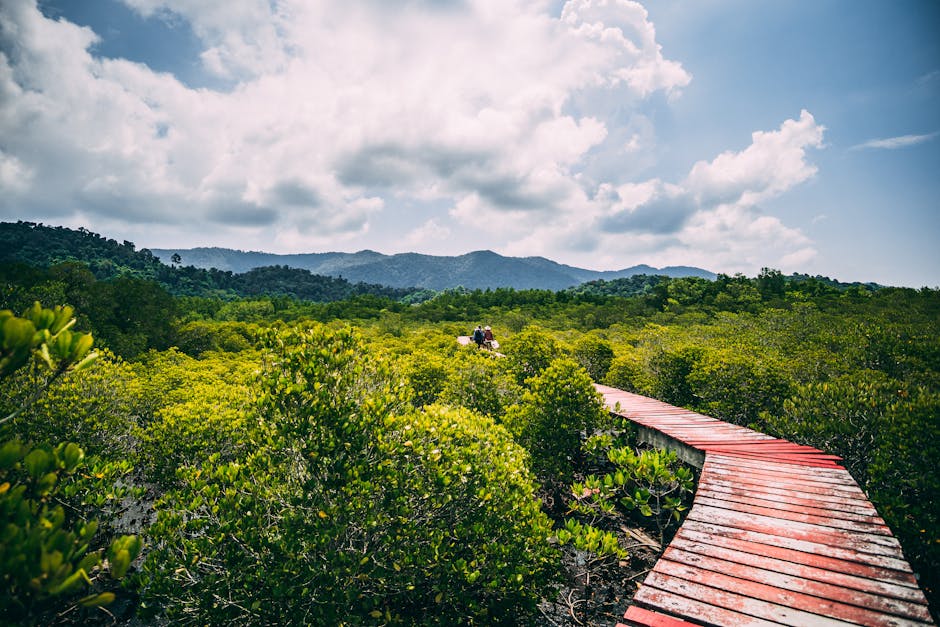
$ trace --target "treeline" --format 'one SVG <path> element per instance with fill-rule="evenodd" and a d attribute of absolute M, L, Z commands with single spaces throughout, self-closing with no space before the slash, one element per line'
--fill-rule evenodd
<path fill-rule="evenodd" d="M 19 263 L 35 268 L 47 268 L 69 262 L 83 263 L 99 282 L 122 277 L 154 281 L 173 295 L 202 296 L 226 298 L 249 297 L 257 295 L 286 296 L 302 300 L 325 302 L 347 299 L 357 295 L 367 294 L 398 299 L 414 293 L 417 289 L 404 289 L 364 283 L 351 283 L 345 279 L 312 274 L 309 270 L 277 266 L 259 268 L 243 273 L 175 265 L 172 260 L 160 260 L 147 249 L 136 250 L 134 243 L 127 241 L 119 243 L 115 240 L 102 237 L 83 228 L 76 230 L 21 221 L 16 223 L 0 223 L 0 262 L 11 264 Z"/>

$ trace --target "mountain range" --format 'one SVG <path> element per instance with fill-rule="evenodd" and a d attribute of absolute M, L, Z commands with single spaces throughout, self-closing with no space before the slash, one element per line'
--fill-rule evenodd
<path fill-rule="evenodd" d="M 413 287 L 441 290 L 461 286 L 470 289 L 499 288 L 562 290 L 588 281 L 624 278 L 642 274 L 715 279 L 715 273 L 695 267 L 675 266 L 656 268 L 646 265 L 639 265 L 619 270 L 599 271 L 584 269 L 558 263 L 542 257 L 506 257 L 488 250 L 472 252 L 457 256 L 435 256 L 413 253 L 387 255 L 369 250 L 352 253 L 333 252 L 300 254 L 278 254 L 205 247 L 188 249 L 151 249 L 152 254 L 171 265 L 174 254 L 180 256 L 179 265 L 243 273 L 256 268 L 275 265 L 308 270 L 315 274 L 344 278 L 352 282 L 362 282 L 402 288 Z"/>

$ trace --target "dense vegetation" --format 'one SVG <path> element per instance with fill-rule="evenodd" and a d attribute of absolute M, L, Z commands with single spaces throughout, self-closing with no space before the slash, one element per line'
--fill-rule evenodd
<path fill-rule="evenodd" d="M 75 230 L 26 222 L 8 223 L 0 222 L 0 263 L 18 263 L 37 268 L 46 268 L 75 260 L 85 264 L 94 280 L 122 279 L 143 279 L 156 283 L 172 295 L 212 296 L 225 298 L 246 297 L 262 294 L 323 302 L 340 300 L 363 294 L 400 298 L 417 290 L 362 283 L 351 283 L 344 279 L 312 274 L 307 270 L 282 266 L 261 267 L 242 273 L 177 265 L 173 259 L 160 260 L 147 249 L 137 250 L 132 242 L 108 239 L 84 229 Z M 21 273 L 23 268 L 13 268 Z"/>
<path fill-rule="evenodd" d="M 55 527 L 56 540 L 38 538 L 12 562 L 5 542 L 0 561 L 6 594 L 0 622 L 83 622 L 105 617 L 160 616 L 185 624 L 258 623 L 315 624 L 538 624 L 570 615 L 608 625 L 624 610 L 634 587 L 627 573 L 643 551 L 624 535 L 624 527 L 653 544 L 673 530 L 688 503 L 693 475 L 664 452 L 635 450 L 626 426 L 612 423 L 592 391 L 592 378 L 839 454 L 896 534 L 935 608 L 940 566 L 940 422 L 940 291 L 872 287 L 764 271 L 756 278 L 720 276 L 718 280 L 647 278 L 592 283 L 571 291 L 449 290 L 417 304 L 369 293 L 324 303 L 281 295 L 174 295 L 148 275 L 99 275 L 82 263 L 0 265 L 0 309 L 5 309 L 0 360 L 0 457 L 0 513 L 25 530 Z M 454 340 L 480 322 L 494 327 L 506 358 L 458 345 Z M 75 310 L 44 314 L 31 306 L 37 300 L 47 307 L 69 303 Z M 36 563 L 31 580 L 12 580 L 31 559 Z M 584 572 L 609 586 L 584 586 Z M 91 343 L 93 333 L 98 358 L 85 362 Z M 125 577 L 123 563 L 141 550 Z"/>

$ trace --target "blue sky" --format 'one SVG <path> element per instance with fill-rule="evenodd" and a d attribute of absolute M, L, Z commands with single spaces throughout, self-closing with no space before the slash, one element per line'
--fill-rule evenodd
<path fill-rule="evenodd" d="M 277 252 L 377 250 L 451 255 L 487 248 L 513 256 L 539 255 L 586 268 L 613 269 L 638 264 L 699 266 L 718 272 L 756 274 L 762 267 L 910 287 L 940 286 L 940 256 L 937 252 L 940 135 L 940 2 L 665 0 L 644 4 L 623 0 L 411 0 L 407 2 L 264 0 L 195 1 L 191 0 L 5 0 L 0 8 L 0 217 L 83 227 L 146 247 L 220 246 Z"/>

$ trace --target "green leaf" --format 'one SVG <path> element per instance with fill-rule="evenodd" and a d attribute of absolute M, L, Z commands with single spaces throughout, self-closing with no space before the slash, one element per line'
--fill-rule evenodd
<path fill-rule="evenodd" d="M 94 595 L 90 595 L 79 600 L 79 604 L 85 607 L 99 607 L 111 604 L 115 599 L 115 594 L 112 592 L 104 592 Z"/>
<path fill-rule="evenodd" d="M 31 478 L 38 481 L 43 475 L 53 468 L 54 464 L 53 457 L 47 452 L 41 449 L 35 449 L 28 454 L 24 460 L 24 464 L 27 471 Z"/>

